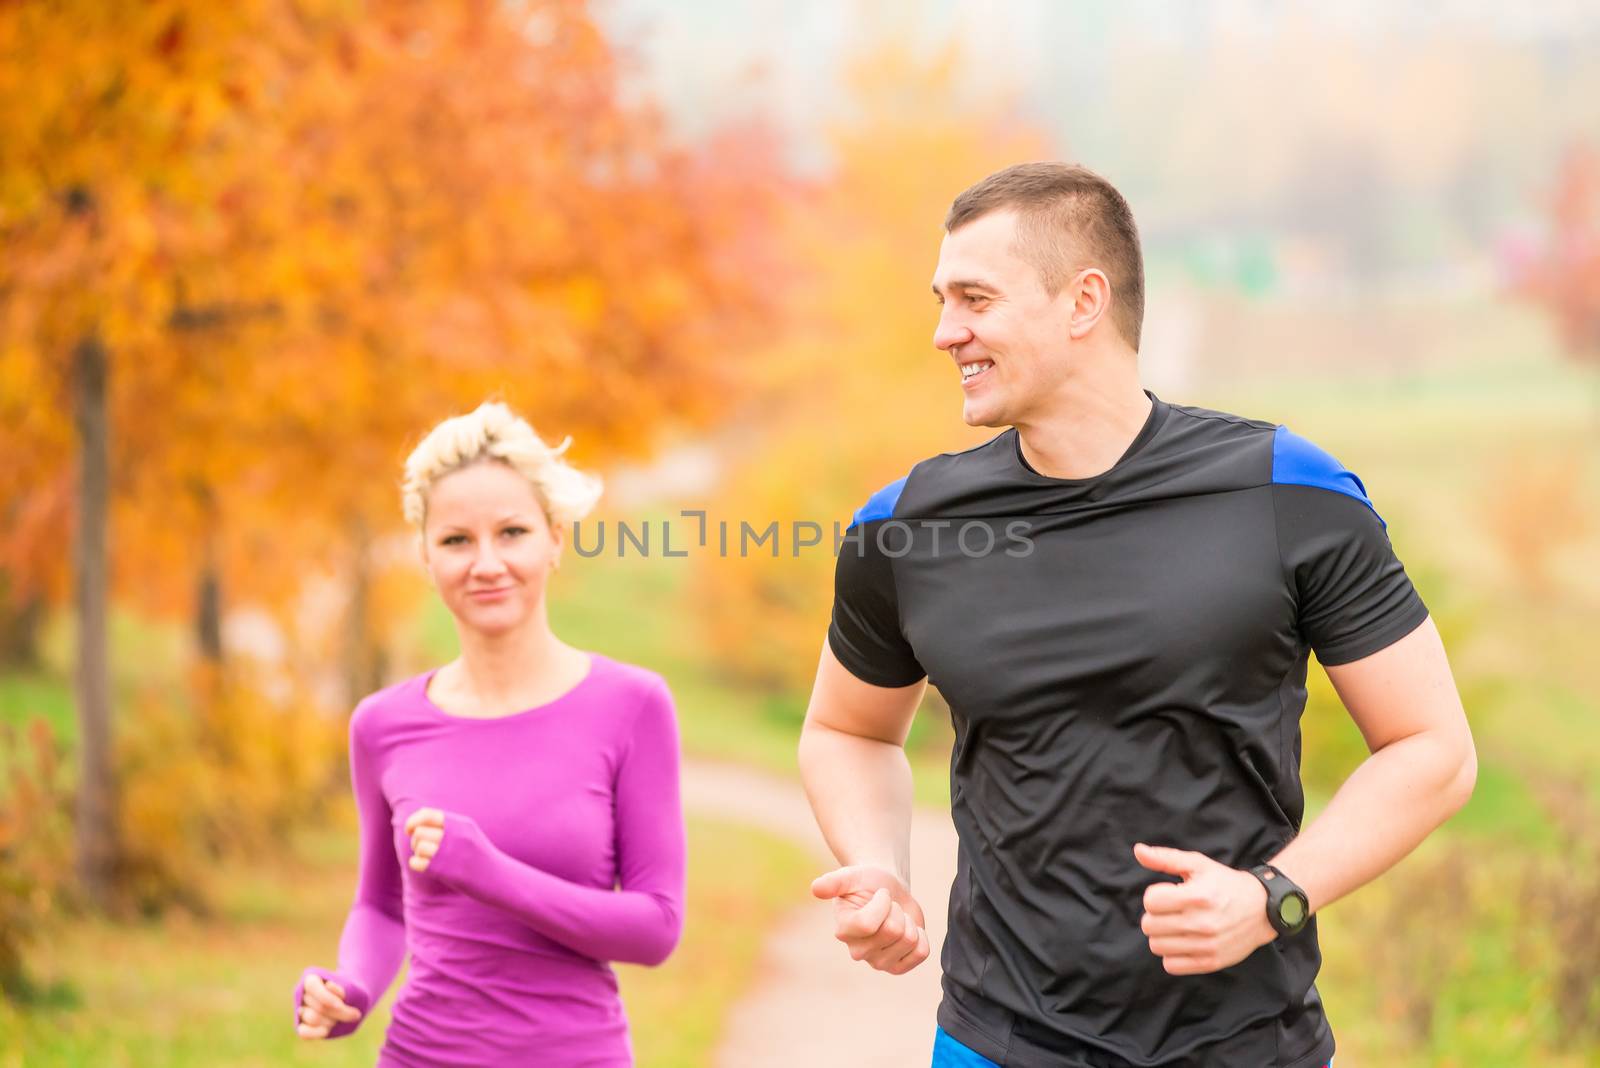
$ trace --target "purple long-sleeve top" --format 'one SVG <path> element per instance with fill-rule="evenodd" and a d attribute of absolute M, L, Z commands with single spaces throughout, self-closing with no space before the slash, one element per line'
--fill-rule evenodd
<path fill-rule="evenodd" d="M 679 793 L 679 743 L 672 698 L 663 680 L 652 672 L 592 653 L 590 671 L 574 689 L 547 704 L 509 715 L 482 719 L 446 713 L 425 696 L 433 671 L 373 694 L 360 703 L 350 721 L 350 766 L 360 825 L 360 865 L 356 895 L 339 943 L 338 969 L 306 969 L 340 983 L 363 1018 L 392 982 L 408 949 L 412 961 L 378 1060 L 380 1068 L 530 1064 L 559 1068 L 613 1068 L 632 1064 L 631 1045 L 611 960 L 656 965 L 669 956 L 681 933 L 685 887 L 685 833 Z M 422 807 L 444 811 L 443 841 L 423 874 L 411 870 L 406 818 Z M 337 1024 L 329 1037 L 349 1034 L 359 1022 Z M 295 991 L 297 1020 L 305 976 Z"/>

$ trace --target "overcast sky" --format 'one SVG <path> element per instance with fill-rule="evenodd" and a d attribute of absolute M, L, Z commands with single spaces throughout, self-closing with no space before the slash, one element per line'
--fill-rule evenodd
<path fill-rule="evenodd" d="M 1104 79 L 1108 41 L 1140 41 L 1159 48 L 1202 51 L 1220 34 L 1258 38 L 1267 49 L 1286 24 L 1315 18 L 1332 34 L 1381 39 L 1464 33 L 1503 41 L 1507 48 L 1534 49 L 1550 63 L 1600 62 L 1600 0 L 1539 0 L 1533 3 L 1506 3 L 1502 0 L 1340 0 L 1336 4 L 1253 0 L 1125 0 L 1117 4 L 1060 0 L 875 0 L 597 0 L 595 9 L 615 40 L 638 59 L 650 90 L 665 103 L 679 128 L 691 136 L 707 125 L 750 110 L 777 117 L 802 141 L 815 136 L 816 120 L 840 108 L 843 61 L 880 27 L 915 47 L 930 50 L 956 38 L 963 47 L 965 88 L 976 93 L 1016 93 L 1045 126 L 1062 133 L 1073 123 L 1067 112 L 1079 93 L 1091 91 Z M 1076 124 L 1074 143 L 1093 153 L 1097 133 Z"/>

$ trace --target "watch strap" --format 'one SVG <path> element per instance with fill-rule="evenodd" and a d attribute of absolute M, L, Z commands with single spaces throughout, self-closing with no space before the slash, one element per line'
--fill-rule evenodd
<path fill-rule="evenodd" d="M 1280 935 L 1291 935 L 1299 932 L 1309 920 L 1309 903 L 1304 891 L 1280 870 L 1271 864 L 1260 864 L 1248 870 L 1262 883 L 1267 892 L 1266 912 L 1269 922 Z M 1292 897 L 1297 898 L 1301 909 L 1301 916 L 1298 923 L 1291 923 L 1283 917 L 1283 902 Z"/>

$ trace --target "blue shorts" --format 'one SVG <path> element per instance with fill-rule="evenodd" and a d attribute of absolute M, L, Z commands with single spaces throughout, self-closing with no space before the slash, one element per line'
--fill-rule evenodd
<path fill-rule="evenodd" d="M 932 1057 L 931 1068 L 1001 1068 L 997 1064 L 956 1040 L 941 1028 L 936 1028 L 936 1035 Z M 1332 1061 L 1324 1068 L 1332 1068 Z"/>
<path fill-rule="evenodd" d="M 961 1043 L 939 1027 L 936 1031 L 931 1068 L 1000 1068 L 997 1064 Z"/>

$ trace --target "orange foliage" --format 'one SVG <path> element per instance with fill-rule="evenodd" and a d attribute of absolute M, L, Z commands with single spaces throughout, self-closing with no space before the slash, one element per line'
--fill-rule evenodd
<path fill-rule="evenodd" d="M 219 858 L 265 855 L 285 848 L 293 831 L 312 817 L 324 817 L 330 791 L 344 762 L 346 735 L 343 721 L 322 708 L 306 690 L 286 685 L 281 673 L 269 678 L 232 668 L 225 674 L 201 665 L 189 677 L 183 701 L 156 688 L 139 694 L 128 711 L 129 727 L 119 732 L 116 760 L 121 793 L 119 814 L 121 843 L 118 859 L 121 904 L 132 910 L 155 914 L 174 902 L 201 913 L 209 907 L 210 876 Z"/>
<path fill-rule="evenodd" d="M 903 475 L 921 458 L 984 441 L 995 432 L 965 428 L 958 377 L 949 359 L 931 346 L 938 313 L 929 289 L 949 202 L 966 186 L 1010 163 L 1049 156 L 1043 137 L 1012 117 L 1004 104 L 965 106 L 954 91 L 955 51 L 924 65 L 899 48 L 888 47 L 860 58 L 853 75 L 861 112 L 836 132 L 837 173 L 795 210 L 784 230 L 806 272 L 793 290 L 781 339 L 759 355 L 765 373 L 753 420 L 760 424 L 760 445 L 745 451 L 709 517 L 763 528 L 770 522 L 811 521 L 823 526 L 823 543 L 794 557 L 787 539 L 777 559 L 761 553 L 746 558 L 697 557 L 698 618 L 715 660 L 735 676 L 776 688 L 804 688 L 812 679 L 832 597 L 832 524 L 848 525 L 852 513 L 874 490 Z"/>
<path fill-rule="evenodd" d="M 293 624 L 300 598 L 333 580 L 353 591 L 343 626 L 315 647 L 286 627 L 290 650 L 316 649 L 320 662 L 279 664 L 294 686 L 343 674 L 356 694 L 380 680 L 379 629 L 403 621 L 375 555 L 399 520 L 398 468 L 409 447 L 433 422 L 500 393 L 550 435 L 574 434 L 580 464 L 645 450 L 664 427 L 714 419 L 741 384 L 734 353 L 765 321 L 775 285 L 762 222 L 781 186 L 772 147 L 759 130 L 730 131 L 700 150 L 671 145 L 648 105 L 623 101 L 612 51 L 581 0 L 285 0 L 102 2 L 0 4 L 0 244 L 0 587 L 6 597 L 63 599 L 79 481 L 72 397 L 93 395 L 74 382 L 74 352 L 105 353 L 110 441 L 109 542 L 114 593 L 143 614 L 194 614 L 207 658 L 221 658 L 217 604 L 262 603 Z M 323 781 L 336 759 L 284 749 L 306 733 L 233 667 L 227 676 L 133 703 L 135 728 L 118 739 L 122 791 L 78 824 L 86 856 L 108 856 L 113 803 L 128 835 L 118 859 L 121 888 L 152 908 L 180 894 L 229 834 L 278 830 L 301 813 L 286 788 Z M 108 736 L 100 643 L 80 643 L 81 792 L 95 801 L 112 781 L 91 740 Z M 100 598 L 86 595 L 82 636 L 101 634 Z M 108 506 L 90 491 L 83 513 L 98 525 Z M 88 595 L 97 555 L 87 551 L 79 584 Z"/>
<path fill-rule="evenodd" d="M 1523 593 L 1547 598 L 1559 588 L 1560 572 L 1555 566 L 1561 551 L 1580 541 L 1591 530 L 1593 522 L 1588 496 L 1573 489 L 1588 484 L 1589 460 L 1581 454 L 1556 458 L 1521 454 L 1502 461 L 1486 484 L 1480 506 L 1483 528 L 1499 551 L 1504 565 Z"/>
<path fill-rule="evenodd" d="M 12 723 L 0 723 L 0 998 L 26 993 L 23 951 L 45 931 L 47 917 L 62 906 L 70 891 L 72 871 L 72 837 L 68 806 L 70 794 L 59 744 L 44 716 L 31 717 L 25 730 Z"/>
<path fill-rule="evenodd" d="M 71 345 L 92 331 L 111 353 L 114 572 L 120 593 L 150 611 L 187 611 L 201 567 L 220 568 L 228 597 L 283 602 L 309 571 L 335 567 L 352 524 L 380 532 L 397 521 L 397 468 L 409 445 L 435 420 L 499 393 L 551 434 L 575 434 L 580 463 L 645 450 L 664 425 L 701 425 L 718 415 L 738 384 L 737 361 L 725 358 L 760 328 L 774 300 L 773 254 L 760 235 L 781 185 L 773 147 L 760 130 L 733 131 L 697 150 L 670 145 L 651 109 L 619 99 L 617 61 L 581 1 L 460 0 L 440 4 L 267 0 L 218 5 L 182 0 L 130 5 L 77 2 L 0 7 L 0 97 L 28 103 L 0 116 L 0 241 L 0 447 L 0 569 L 60 599 L 73 494 L 73 436 L 65 415 Z"/>

